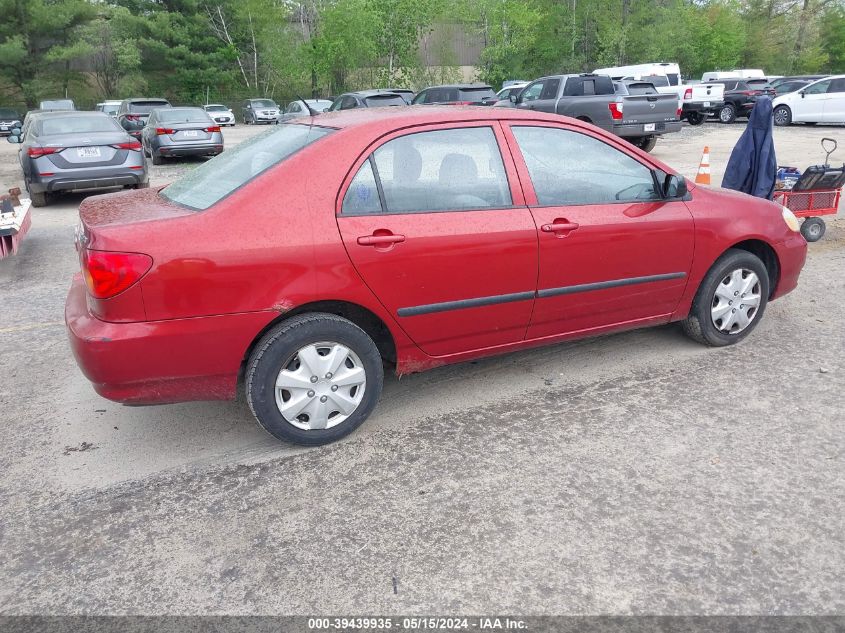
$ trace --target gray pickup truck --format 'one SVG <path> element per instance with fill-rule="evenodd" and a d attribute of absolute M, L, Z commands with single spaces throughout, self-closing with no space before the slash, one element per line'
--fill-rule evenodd
<path fill-rule="evenodd" d="M 645 151 L 651 151 L 656 143 L 657 136 L 680 130 L 681 124 L 678 115 L 679 104 L 677 95 L 652 92 L 648 94 L 617 94 L 612 80 L 609 76 L 591 74 L 545 76 L 529 84 L 512 100 L 518 108 L 554 113 L 589 122 L 627 140 Z"/>

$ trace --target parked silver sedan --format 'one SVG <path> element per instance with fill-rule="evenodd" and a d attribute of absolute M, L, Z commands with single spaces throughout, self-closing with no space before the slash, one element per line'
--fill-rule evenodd
<path fill-rule="evenodd" d="M 284 112 L 278 115 L 277 122 L 281 123 L 292 119 L 311 115 L 309 109 L 319 113 L 326 111 L 332 104 L 333 100 L 317 99 L 306 99 L 304 100 L 297 100 L 290 102 Z"/>
<path fill-rule="evenodd" d="M 220 126 L 212 120 L 207 112 L 198 107 L 155 108 L 151 113 L 141 135 L 144 154 L 149 155 L 154 165 L 160 165 L 165 157 L 173 157 L 193 155 L 203 155 L 212 156 L 222 153 L 224 144 Z"/>
<path fill-rule="evenodd" d="M 56 111 L 33 113 L 28 116 L 24 132 L 16 126 L 8 138 L 9 142 L 21 144 L 19 155 L 26 188 L 34 206 L 39 207 L 46 205 L 49 195 L 64 191 L 87 190 L 129 186 L 139 188 L 148 187 L 148 176 L 140 142 L 132 138 L 113 118 L 102 112 Z"/>

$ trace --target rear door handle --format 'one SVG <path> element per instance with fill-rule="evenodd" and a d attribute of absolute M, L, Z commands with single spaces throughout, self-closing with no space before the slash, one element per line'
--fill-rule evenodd
<path fill-rule="evenodd" d="M 365 246 L 386 246 L 398 243 L 401 243 L 405 241 L 405 235 L 389 234 L 373 234 L 373 235 L 358 237 L 356 242 L 360 245 Z"/>
<path fill-rule="evenodd" d="M 557 220 L 551 224 L 545 224 L 540 227 L 543 232 L 551 233 L 566 232 L 576 230 L 580 226 L 578 223 L 570 222 L 563 220 Z"/>

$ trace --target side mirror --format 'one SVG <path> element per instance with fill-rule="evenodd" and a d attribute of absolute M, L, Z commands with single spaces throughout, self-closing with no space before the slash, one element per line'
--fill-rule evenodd
<path fill-rule="evenodd" d="M 511 94 L 510 94 L 508 98 L 510 102 L 516 104 L 518 100 L 518 95 L 513 93 Z"/>
<path fill-rule="evenodd" d="M 662 193 L 664 198 L 671 199 L 684 198 L 688 192 L 686 181 L 682 176 L 671 174 L 667 174 L 663 183 L 663 189 Z"/>
<path fill-rule="evenodd" d="M 800 90 L 799 92 L 801 96 L 802 99 L 805 98 L 805 92 L 804 90 Z"/>

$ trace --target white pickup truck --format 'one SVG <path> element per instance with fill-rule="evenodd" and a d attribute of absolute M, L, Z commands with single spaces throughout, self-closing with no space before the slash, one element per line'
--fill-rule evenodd
<path fill-rule="evenodd" d="M 682 110 L 681 119 L 686 120 L 692 125 L 698 125 L 704 122 L 708 117 L 716 114 L 724 103 L 724 85 L 716 83 L 682 84 L 679 65 L 671 63 L 651 63 L 598 69 L 594 73 L 608 75 L 615 80 L 637 80 L 653 83 L 658 92 L 664 94 L 677 94 Z"/>

